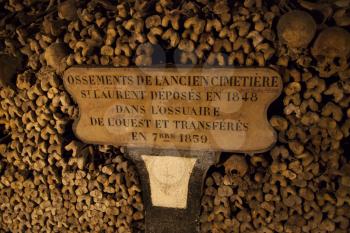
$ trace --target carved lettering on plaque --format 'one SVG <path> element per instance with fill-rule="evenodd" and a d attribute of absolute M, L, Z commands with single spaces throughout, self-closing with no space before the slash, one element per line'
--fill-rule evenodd
<path fill-rule="evenodd" d="M 282 88 L 282 80 L 276 71 L 266 68 L 121 68 L 105 68 L 73 67 L 66 71 L 64 77 L 64 84 L 79 106 L 80 116 L 75 122 L 74 129 L 76 136 L 85 142 L 96 144 L 110 144 L 119 146 L 172 149 L 250 152 L 257 152 L 269 149 L 275 142 L 276 136 L 267 119 L 267 108 L 280 93 Z"/>

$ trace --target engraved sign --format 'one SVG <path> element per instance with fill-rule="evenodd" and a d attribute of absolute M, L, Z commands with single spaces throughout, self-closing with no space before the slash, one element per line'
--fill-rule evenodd
<path fill-rule="evenodd" d="M 267 110 L 272 101 L 278 97 L 282 88 L 282 81 L 278 73 L 268 68 L 106 68 L 74 67 L 67 70 L 64 75 L 64 84 L 79 106 L 79 117 L 74 124 L 74 131 L 77 137 L 85 142 L 97 144 L 110 144 L 118 146 L 170 149 L 220 151 L 243 152 L 258 152 L 267 150 L 275 143 L 276 136 L 267 119 Z"/>
<path fill-rule="evenodd" d="M 145 163 L 149 176 L 150 183 L 151 189 L 151 198 L 153 206 L 158 206 L 176 208 L 186 208 L 187 202 L 188 185 L 190 176 L 194 166 L 197 158 L 185 158 L 173 156 L 165 156 L 157 157 L 159 156 L 142 155 L 141 157 Z"/>

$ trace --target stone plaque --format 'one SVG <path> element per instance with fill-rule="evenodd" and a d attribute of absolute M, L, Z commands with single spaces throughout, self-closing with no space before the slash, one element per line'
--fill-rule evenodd
<path fill-rule="evenodd" d="M 146 233 L 192 233 L 199 232 L 199 217 L 201 206 L 200 202 L 201 198 L 204 177 L 209 167 L 217 162 L 221 152 L 205 151 L 192 151 L 131 148 L 126 150 L 127 156 L 133 161 L 137 168 L 140 175 L 143 199 L 145 206 L 145 217 Z"/>
<path fill-rule="evenodd" d="M 189 179 L 191 174 L 197 158 L 186 158 L 174 156 L 168 156 L 142 155 L 141 157 L 145 163 L 149 176 L 151 190 L 153 191 L 151 195 L 152 204 L 155 206 L 167 207 L 172 208 L 180 208 L 185 209 L 187 206 L 187 198 Z"/>
<path fill-rule="evenodd" d="M 260 152 L 269 149 L 274 143 L 277 136 L 267 120 L 267 110 L 272 101 L 278 97 L 282 88 L 282 81 L 278 73 L 271 69 L 265 68 L 108 68 L 74 67 L 67 70 L 64 75 L 64 84 L 79 106 L 80 115 L 74 124 L 74 131 L 77 137 L 83 141 L 94 144 L 109 144 L 118 146 L 184 150 L 221 151 L 240 152 Z"/>

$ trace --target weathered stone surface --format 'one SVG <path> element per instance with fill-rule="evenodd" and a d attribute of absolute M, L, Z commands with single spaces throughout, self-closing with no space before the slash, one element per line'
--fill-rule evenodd
<path fill-rule="evenodd" d="M 259 152 L 269 149 L 274 143 L 276 139 L 275 132 L 268 123 L 266 114 L 269 104 L 280 94 L 282 87 L 282 81 L 276 71 L 266 68 L 108 68 L 74 67 L 67 70 L 64 75 L 64 85 L 79 105 L 80 116 L 75 122 L 74 129 L 76 136 L 85 142 L 97 144 L 111 144 L 119 146 L 152 148 L 244 152 Z"/>
<path fill-rule="evenodd" d="M 189 181 L 190 176 L 197 159 L 195 158 L 189 158 L 170 156 L 166 156 L 142 155 L 141 157 L 145 163 L 149 177 L 150 181 L 151 195 L 152 204 L 155 206 L 167 207 L 172 208 L 186 208 L 187 204 L 187 197 Z"/>

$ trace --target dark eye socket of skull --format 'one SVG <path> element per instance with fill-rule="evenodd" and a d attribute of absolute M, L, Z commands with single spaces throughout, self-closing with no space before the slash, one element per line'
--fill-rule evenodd
<path fill-rule="evenodd" d="M 338 57 L 337 56 L 334 60 L 334 64 L 337 66 L 340 66 L 340 58 Z"/>

